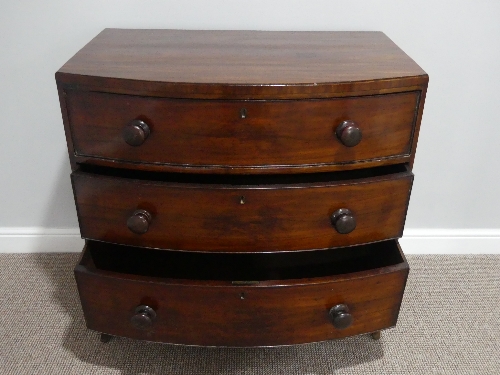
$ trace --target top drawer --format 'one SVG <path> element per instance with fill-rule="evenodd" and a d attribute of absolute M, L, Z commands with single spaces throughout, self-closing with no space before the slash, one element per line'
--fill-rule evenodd
<path fill-rule="evenodd" d="M 209 172 L 226 171 L 246 173 L 272 173 L 308 167 L 322 167 L 330 170 L 377 165 L 386 162 L 403 162 L 409 160 L 419 101 L 420 91 L 380 95 L 329 99 L 297 100 L 197 100 L 157 98 L 72 90 L 67 90 L 66 103 L 76 162 L 83 162 L 143 169 Z M 349 140 L 348 129 L 342 134 L 338 126 L 350 120 L 352 134 Z M 361 139 L 355 140 L 359 128 Z"/>

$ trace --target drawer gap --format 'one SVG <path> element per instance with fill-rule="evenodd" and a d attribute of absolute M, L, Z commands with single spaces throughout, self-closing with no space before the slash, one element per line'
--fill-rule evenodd
<path fill-rule="evenodd" d="M 168 173 L 133 170 L 106 167 L 83 164 L 78 167 L 81 172 L 104 176 L 115 177 L 148 181 L 178 183 L 184 183 L 206 185 L 247 185 L 251 186 L 258 185 L 304 184 L 319 183 L 341 181 L 355 180 L 388 176 L 406 172 L 410 173 L 407 164 L 398 164 L 386 166 L 345 171 L 313 173 L 266 175 L 239 175 L 203 174 L 179 173 Z"/>
<path fill-rule="evenodd" d="M 125 274 L 172 279 L 193 279 L 200 280 L 243 281 L 286 280 L 325 277 L 352 273 L 397 265 L 405 262 L 396 241 L 391 240 L 371 244 L 310 252 L 248 253 L 241 254 L 227 253 L 211 253 L 185 252 L 139 248 L 92 241 L 87 241 L 87 250 L 92 258 L 93 264 L 97 269 Z"/>

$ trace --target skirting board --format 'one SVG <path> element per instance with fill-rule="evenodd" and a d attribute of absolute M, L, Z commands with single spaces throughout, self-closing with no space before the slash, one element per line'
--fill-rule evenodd
<path fill-rule="evenodd" d="M 81 239 L 80 233 L 78 228 L 66 228 L 62 229 L 56 228 L 26 227 L 5 227 L 0 229 L 0 253 L 36 253 L 59 252 L 81 252 L 85 241 Z"/>
<path fill-rule="evenodd" d="M 403 237 L 399 240 L 402 248 L 405 254 L 500 254 L 500 229 L 413 229 L 409 228 L 404 231 Z"/>
<path fill-rule="evenodd" d="M 409 229 L 405 230 L 404 235 L 400 242 L 405 254 L 500 254 L 500 229 Z M 0 228 L 0 253 L 30 253 L 53 252 L 81 252 L 84 242 L 81 238 L 78 228 L 60 229 L 23 227 L 21 228 Z"/>

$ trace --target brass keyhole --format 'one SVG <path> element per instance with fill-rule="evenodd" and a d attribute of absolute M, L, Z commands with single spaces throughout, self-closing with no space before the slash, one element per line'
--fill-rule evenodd
<path fill-rule="evenodd" d="M 244 108 L 243 107 L 240 111 L 240 116 L 243 120 L 244 119 L 247 117 L 247 110 Z"/>
<path fill-rule="evenodd" d="M 240 199 L 240 201 L 239 201 L 241 205 L 245 204 L 246 202 L 246 200 L 244 196 L 241 196 Z"/>

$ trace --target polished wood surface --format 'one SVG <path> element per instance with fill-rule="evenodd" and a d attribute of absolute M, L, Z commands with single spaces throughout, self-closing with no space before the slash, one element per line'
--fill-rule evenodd
<path fill-rule="evenodd" d="M 287 101 L 239 101 L 177 100 L 97 93 L 71 90 L 67 92 L 66 100 L 76 161 L 99 164 L 104 160 L 118 166 L 128 162 L 139 164 L 142 169 L 159 170 L 195 170 L 248 173 L 270 173 L 283 170 L 302 168 L 348 168 L 356 163 L 368 168 L 373 163 L 393 163 L 395 158 L 403 158 L 406 162 L 410 158 L 419 92 L 336 99 Z M 346 131 L 336 132 L 346 122 L 353 133 L 351 137 L 347 137 Z M 146 137 L 136 122 L 148 128 Z M 121 136 L 124 128 L 131 134 L 129 139 Z M 356 142 L 355 129 L 359 129 L 363 133 Z M 246 114 L 242 119 L 241 112 L 243 108 Z M 349 139 L 355 143 L 344 145 Z"/>
<path fill-rule="evenodd" d="M 351 147 L 357 146 L 362 139 L 362 131 L 359 126 L 355 121 L 349 120 L 345 120 L 339 125 L 337 127 L 335 132 L 338 138 L 344 146 Z"/>
<path fill-rule="evenodd" d="M 350 209 L 342 208 L 335 211 L 331 216 L 331 221 L 333 226 L 339 234 L 346 234 L 350 233 L 355 229 L 357 225 L 357 221 L 356 216 Z"/>
<path fill-rule="evenodd" d="M 413 134 L 413 139 L 411 153 L 410 164 L 409 162 L 410 168 L 413 168 L 414 160 L 415 160 L 417 144 L 420 130 L 420 127 L 423 115 L 424 106 L 427 90 L 427 84 L 421 88 L 422 89 L 419 100 L 418 106 L 418 110 L 415 127 L 415 130 Z"/>
<path fill-rule="evenodd" d="M 135 120 L 131 121 L 123 127 L 122 132 L 123 139 L 128 145 L 133 146 L 138 146 L 142 145 L 150 134 L 150 129 L 147 123 L 141 120 Z"/>
<path fill-rule="evenodd" d="M 380 32 L 310 32 L 144 30 L 105 29 L 62 67 L 55 76 L 59 82 L 103 91 L 190 98 L 282 98 L 305 97 L 379 91 L 419 86 L 426 83 L 428 78 L 425 72 L 384 34 Z"/>
<path fill-rule="evenodd" d="M 357 172 L 358 179 L 333 181 L 339 174 L 322 175 L 322 180 L 314 182 L 315 175 L 275 178 L 243 181 L 254 185 L 233 185 L 234 178 L 224 185 L 224 178 L 213 177 L 208 181 L 217 183 L 200 183 L 206 180 L 194 178 L 194 183 L 165 182 L 101 175 L 76 171 L 72 177 L 81 232 L 84 238 L 145 247 L 199 251 L 226 251 L 230 252 L 283 251 L 326 248 L 352 245 L 400 237 L 402 233 L 413 179 L 411 172 L 405 171 L 384 175 L 363 178 L 363 172 Z M 137 209 L 147 210 L 152 216 L 147 232 L 140 234 L 126 225 Z M 350 221 L 342 224 L 332 223 L 332 216 L 338 209 L 348 209 L 355 222 L 355 230 Z M 302 183 L 290 183 L 298 180 Z"/>
<path fill-rule="evenodd" d="M 144 234 L 149 230 L 149 226 L 152 220 L 152 216 L 150 212 L 146 210 L 142 209 L 138 209 L 133 212 L 131 216 L 127 220 L 127 226 L 132 233 L 139 234 Z"/>
<path fill-rule="evenodd" d="M 107 342 L 112 335 L 153 341 L 195 345 L 246 346 L 287 345 L 340 338 L 368 332 L 380 339 L 380 331 L 396 324 L 409 267 L 395 238 L 402 235 L 413 179 L 412 170 L 429 76 L 382 32 L 297 32 L 148 30 L 105 29 L 71 59 L 55 74 L 72 171 L 72 181 L 81 232 L 87 243 L 75 274 L 87 327 L 102 333 L 101 339 Z"/>
<path fill-rule="evenodd" d="M 351 326 L 353 321 L 352 315 L 348 306 L 344 304 L 338 304 L 331 308 L 329 311 L 330 318 L 334 327 L 339 330 L 345 329 Z"/>
<path fill-rule="evenodd" d="M 344 259 L 335 259 L 329 272 L 320 277 L 312 278 L 288 279 L 278 271 L 284 262 L 276 261 L 277 269 L 267 268 L 267 280 L 263 282 L 224 280 L 199 281 L 188 279 L 192 272 L 179 266 L 171 267 L 178 278 L 168 277 L 168 271 L 162 270 L 156 255 L 165 255 L 164 263 L 169 264 L 173 252 L 157 251 L 147 267 L 166 273 L 164 277 L 142 276 L 141 271 L 126 263 L 132 273 L 124 273 L 119 267 L 120 262 L 106 261 L 108 247 L 89 242 L 75 273 L 87 326 L 94 330 L 113 335 L 155 341 L 196 345 L 249 346 L 286 345 L 334 339 L 395 326 L 408 272 L 408 266 L 396 242 L 392 241 L 383 245 L 375 244 L 377 249 L 365 249 L 360 245 L 350 252 L 361 256 L 350 259 L 347 251 Z M 292 265 L 291 277 L 300 275 L 303 269 L 307 274 L 317 261 L 317 254 L 307 252 Z M 266 260 L 248 265 L 244 272 L 255 273 Z M 341 264 L 348 265 L 352 272 L 341 274 L 334 272 Z M 344 309 L 332 317 L 330 311 L 336 305 L 345 305 Z M 193 267 L 201 267 L 203 272 L 214 275 L 195 259 Z M 154 311 L 154 319 L 146 311 L 146 306 Z M 321 263 L 327 264 L 328 250 Z M 148 263 L 148 255 L 144 253 L 143 262 Z M 375 268 L 362 270 L 371 263 Z M 226 267 L 230 268 L 231 260 L 227 260 Z M 221 271 L 219 276 L 224 277 L 227 272 Z M 228 256 L 235 259 L 239 254 Z M 184 271 L 188 276 L 182 279 Z M 240 268 L 242 263 L 235 260 Z M 139 327 L 134 321 L 140 320 Z"/>

